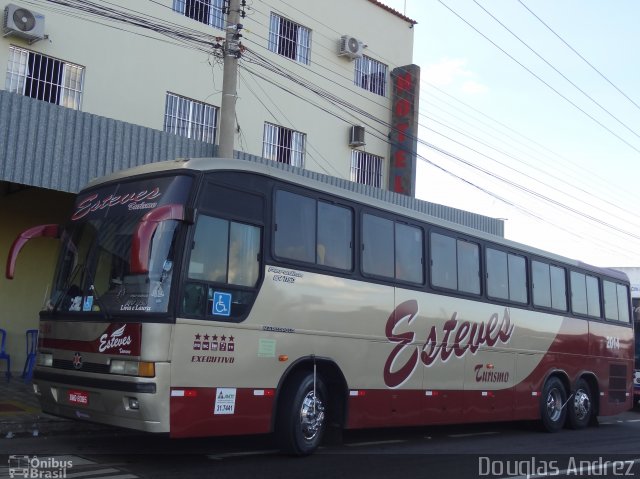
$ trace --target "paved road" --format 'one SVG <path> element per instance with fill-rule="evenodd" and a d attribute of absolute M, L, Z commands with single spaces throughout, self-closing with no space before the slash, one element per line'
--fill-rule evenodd
<path fill-rule="evenodd" d="M 66 478 L 103 478 L 132 479 L 138 477 L 158 479 L 187 477 L 232 478 L 360 478 L 519 477 L 624 477 L 640 477 L 640 412 L 629 412 L 613 418 L 601 418 L 599 426 L 580 431 L 567 430 L 554 434 L 540 432 L 535 425 L 526 423 L 459 426 L 346 432 L 342 444 L 324 446 L 315 455 L 305 458 L 292 458 L 279 455 L 272 447 L 270 436 L 173 440 L 164 437 L 129 432 L 97 433 L 82 435 L 52 435 L 36 438 L 0 439 L 0 452 L 7 454 L 0 458 L 0 478 L 9 476 L 9 455 L 13 455 L 13 465 L 25 456 L 43 471 L 61 471 L 66 464 Z"/>

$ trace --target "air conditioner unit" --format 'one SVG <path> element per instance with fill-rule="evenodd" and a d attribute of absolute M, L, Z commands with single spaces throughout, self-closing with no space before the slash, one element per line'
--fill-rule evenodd
<path fill-rule="evenodd" d="M 340 40 L 339 47 L 339 56 L 345 56 L 351 59 L 361 58 L 363 55 L 364 48 L 368 47 L 363 42 L 351 36 L 347 35 L 343 35 Z"/>
<path fill-rule="evenodd" d="M 365 130 L 363 126 L 357 126 L 355 125 L 350 127 L 349 142 L 349 146 L 354 147 L 365 146 Z"/>
<path fill-rule="evenodd" d="M 45 38 L 44 27 L 44 15 L 22 7 L 13 4 L 9 4 L 5 7 L 3 28 L 4 36 L 14 35 L 34 42 Z"/>

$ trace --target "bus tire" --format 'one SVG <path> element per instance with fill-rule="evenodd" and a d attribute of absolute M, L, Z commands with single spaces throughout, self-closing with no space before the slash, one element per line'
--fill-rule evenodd
<path fill-rule="evenodd" d="M 548 432 L 556 432 L 563 428 L 566 418 L 567 413 L 566 406 L 566 390 L 561 380 L 554 376 L 547 380 L 543 389 L 540 405 L 541 417 L 541 421 L 543 429 Z"/>
<path fill-rule="evenodd" d="M 590 424 L 593 413 L 594 413 L 592 396 L 589 385 L 584 379 L 579 379 L 576 384 L 573 396 L 567 406 L 567 424 L 570 429 L 582 429 Z"/>
<path fill-rule="evenodd" d="M 314 372 L 300 371 L 294 375 L 283 392 L 283 396 L 279 405 L 276 429 L 276 440 L 282 453 L 298 456 L 310 455 L 320 445 L 326 426 L 327 414 L 326 409 L 328 394 L 321 377 L 316 374 L 316 390 L 314 399 Z"/>

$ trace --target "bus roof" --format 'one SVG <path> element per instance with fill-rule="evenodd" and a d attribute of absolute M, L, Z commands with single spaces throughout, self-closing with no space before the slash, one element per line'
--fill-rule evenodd
<path fill-rule="evenodd" d="M 628 282 L 628 276 L 619 270 L 598 267 L 507 239 L 503 237 L 504 225 L 502 220 L 444 206 L 358 183 L 257 157 L 239 159 L 222 158 L 187 158 L 151 163 L 119 171 L 103 177 L 92 180 L 85 188 L 91 188 L 103 183 L 127 179 L 134 176 L 182 170 L 209 171 L 219 170 L 252 172 L 279 179 L 371 206 L 427 222 L 445 228 L 499 244 L 512 249 L 540 256 L 550 260 L 563 263 Z M 448 218 L 455 215 L 455 221 Z"/>

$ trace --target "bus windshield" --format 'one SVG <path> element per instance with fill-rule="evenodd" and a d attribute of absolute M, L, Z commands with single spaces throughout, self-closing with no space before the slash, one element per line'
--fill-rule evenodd
<path fill-rule="evenodd" d="M 158 221 L 149 245 L 148 270 L 141 273 L 131 268 L 132 245 L 137 228 L 147 213 L 167 204 L 185 204 L 193 178 L 185 176 L 177 176 L 135 181 L 100 187 L 82 192 L 78 197 L 70 220 L 61 231 L 62 245 L 47 310 L 75 314 L 92 313 L 98 320 L 125 313 L 167 313 L 176 251 L 174 246 L 179 223 L 175 220 Z"/>

